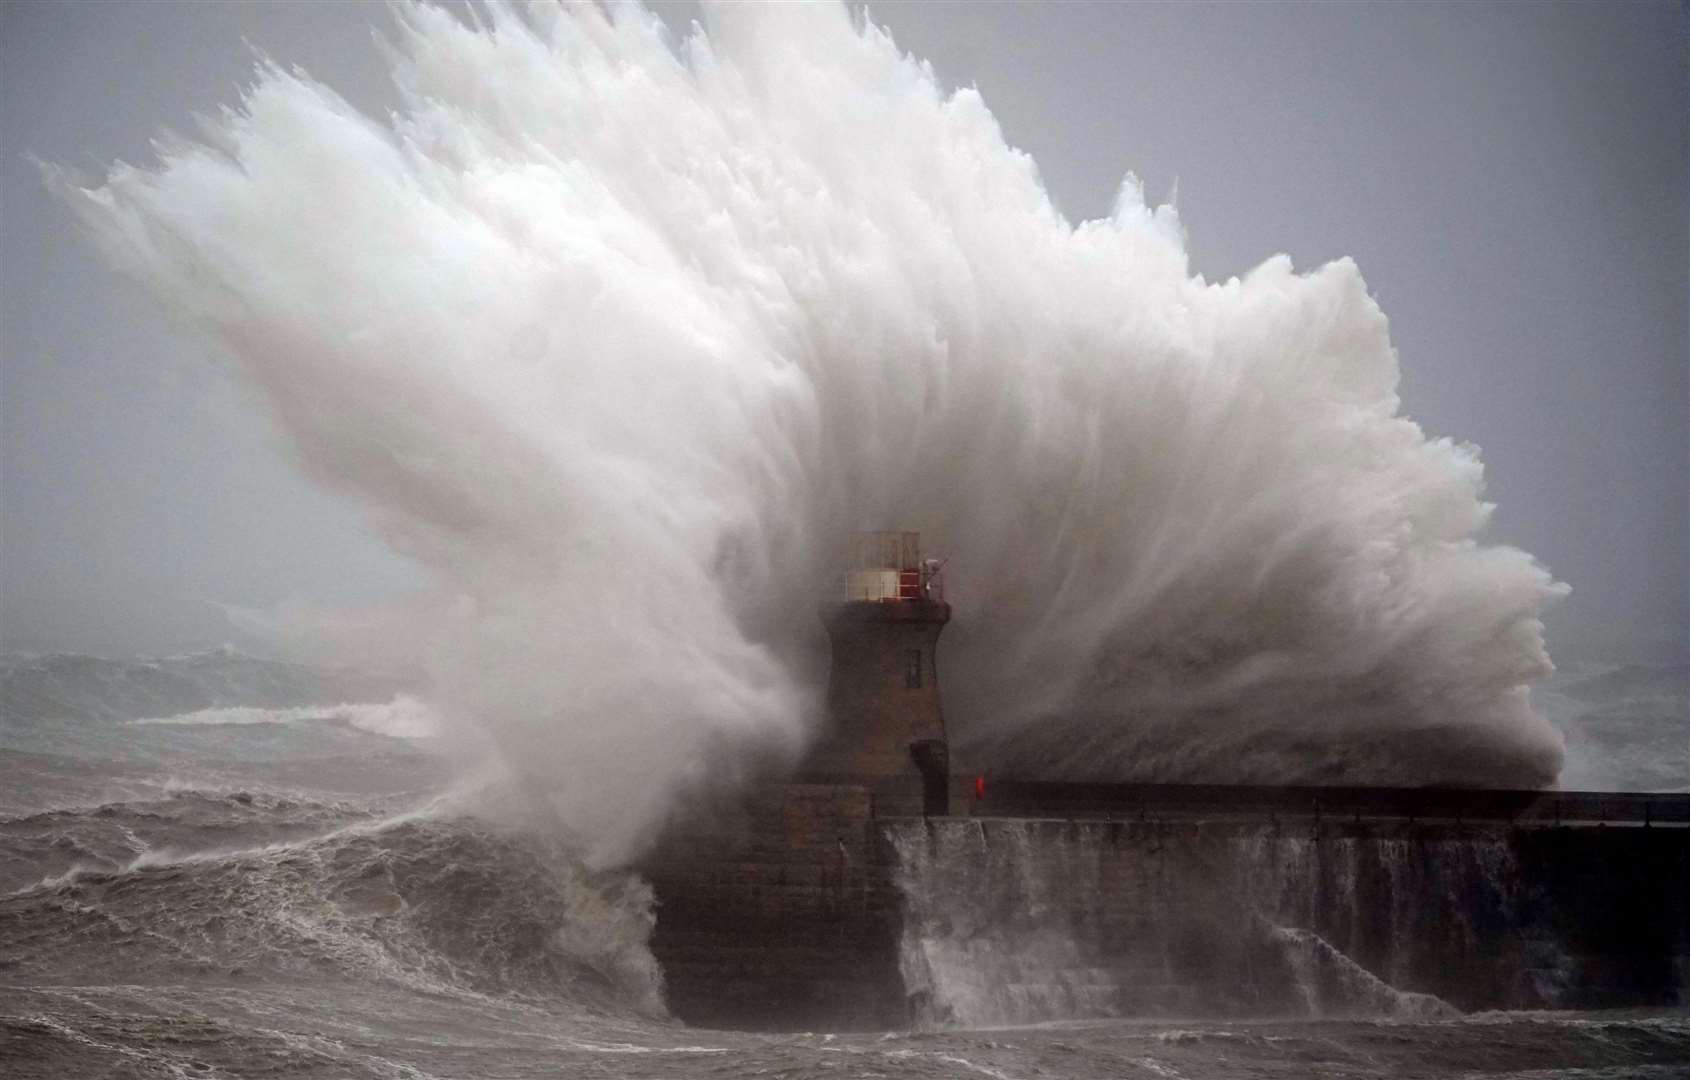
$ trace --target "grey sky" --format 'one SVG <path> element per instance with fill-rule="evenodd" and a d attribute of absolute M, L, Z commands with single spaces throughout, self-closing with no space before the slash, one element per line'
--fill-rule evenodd
<path fill-rule="evenodd" d="M 1124 171 L 1135 170 L 1157 198 L 1177 183 L 1195 271 L 1225 278 L 1283 250 L 1304 270 L 1346 253 L 1355 257 L 1392 322 L 1407 413 L 1434 433 L 1480 444 L 1498 514 L 1490 537 L 1534 551 L 1575 593 L 1549 614 L 1552 652 L 1682 656 L 1690 634 L 1690 359 L 1686 312 L 1690 213 L 1684 23 L 1677 5 L 873 4 L 871 14 L 951 85 L 977 84 L 1012 143 L 1033 154 L 1058 205 L 1073 219 L 1106 213 Z M 0 11 L 0 646 L 118 652 L 178 651 L 239 637 L 220 607 L 359 600 L 405 587 L 414 574 L 365 534 L 353 510 L 311 489 L 204 345 L 178 332 L 142 294 L 99 264 L 46 193 L 26 154 L 96 170 L 115 157 L 145 163 L 151 136 L 234 99 L 251 74 L 251 45 L 308 71 L 367 109 L 393 100 L 369 30 L 388 21 L 381 4 L 10 4 Z"/>

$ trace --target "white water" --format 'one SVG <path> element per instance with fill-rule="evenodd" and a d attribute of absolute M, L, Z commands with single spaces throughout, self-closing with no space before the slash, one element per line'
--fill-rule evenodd
<path fill-rule="evenodd" d="M 956 616 L 943 645 L 948 715 L 958 747 L 1003 768 L 1160 779 L 1548 784 L 1561 766 L 1561 739 L 1530 709 L 1526 686 L 1549 671 L 1537 614 L 1559 588 L 1526 553 L 1477 543 L 1488 514 L 1475 447 L 1427 436 L 1397 411 L 1397 360 L 1381 313 L 1348 259 L 1299 275 L 1283 256 L 1223 284 L 1190 276 L 1176 211 L 1147 205 L 1130 177 L 1110 219 L 1070 225 L 1051 208 L 1031 159 L 1009 147 L 975 92 L 945 93 L 881 31 L 830 5 L 710 4 L 705 31 L 672 49 L 655 18 L 633 6 L 496 9 L 481 28 L 429 7 L 400 7 L 391 64 L 405 104 L 393 117 L 367 118 L 309 78 L 265 67 L 240 105 L 203 125 L 202 144 L 168 141 L 151 169 L 118 165 L 100 182 L 48 170 L 101 247 L 231 355 L 310 475 L 363 507 L 374 530 L 428 571 L 434 590 L 378 611 L 325 613 L 308 627 L 343 654 L 427 659 L 434 700 L 466 764 L 492 757 L 603 861 L 634 852 L 690 787 L 732 776 L 739 749 L 794 753 L 815 724 L 821 666 L 815 597 L 850 529 L 911 528 L 947 557 Z"/>
<path fill-rule="evenodd" d="M 1226 1014 L 1431 1020 L 1458 1016 L 1458 1010 L 1433 994 L 1399 988 L 1428 978 L 1429 956 L 1483 955 L 1495 950 L 1499 933 L 1525 939 L 1541 951 L 1555 945 L 1542 926 L 1513 922 L 1517 875 L 1493 837 L 1477 836 L 1439 841 L 1412 861 L 1390 839 L 1329 837 L 1317 843 L 1264 827 L 1256 834 L 1096 822 L 954 819 L 890 826 L 906 908 L 899 966 L 924 1020 L 940 1026 L 984 1027 L 1112 1017 L 1161 1017 Z M 1371 949 L 1383 962 L 1376 971 L 1364 966 L 1344 949 Z"/>
<path fill-rule="evenodd" d="M 400 694 L 387 702 L 272 708 L 241 706 L 203 709 L 167 717 L 137 719 L 130 722 L 139 725 L 227 725 L 278 724 L 321 719 L 338 719 L 364 731 L 396 738 L 428 738 L 438 734 L 440 721 L 428 704 L 408 694 Z"/>
<path fill-rule="evenodd" d="M 1432 995 L 1398 990 L 1367 971 L 1314 932 L 1295 928 L 1276 927 L 1271 936 L 1281 946 L 1296 979 L 1297 990 L 1308 1015 L 1316 1017 L 1349 1015 L 1374 1016 L 1398 1020 L 1441 1020 L 1460 1015 L 1458 1010 Z"/>

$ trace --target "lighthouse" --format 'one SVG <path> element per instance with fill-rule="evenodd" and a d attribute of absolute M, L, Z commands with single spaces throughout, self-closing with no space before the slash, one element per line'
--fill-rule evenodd
<path fill-rule="evenodd" d="M 653 888 L 659 914 L 649 947 L 664 968 L 666 1000 L 672 1014 L 692 1025 L 780 1030 L 884 1030 L 910 1023 L 912 1014 L 901 965 L 904 918 L 897 849 L 888 827 L 894 822 L 946 814 L 950 805 L 945 724 L 941 710 L 936 645 L 949 616 L 938 559 L 924 556 L 914 531 L 852 534 L 817 611 L 832 643 L 826 725 L 799 769 L 746 790 L 739 808 L 679 819 L 640 867 Z"/>
<path fill-rule="evenodd" d="M 828 729 L 803 770 L 808 774 L 892 788 L 919 783 L 924 814 L 946 813 L 948 757 L 935 647 L 952 611 L 944 599 L 940 560 L 922 556 L 919 532 L 871 532 L 852 535 L 842 573 L 821 605 L 820 615 L 830 638 L 832 660 L 827 693 Z"/>

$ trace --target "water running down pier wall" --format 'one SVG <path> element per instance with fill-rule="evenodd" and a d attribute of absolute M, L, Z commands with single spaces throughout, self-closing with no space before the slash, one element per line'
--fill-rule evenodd
<path fill-rule="evenodd" d="M 1555 824 L 1552 819 L 1486 820 L 1471 808 L 1444 816 L 1324 815 L 1199 810 L 1196 801 L 1129 805 L 1078 817 L 890 817 L 910 796 L 844 784 L 796 784 L 752 804 L 729 824 L 672 838 L 648 868 L 660 900 L 653 949 L 665 970 L 671 1011 L 690 1023 L 763 1028 L 866 1028 L 935 1025 L 985 1026 L 1095 1017 L 1277 1016 L 1414 1018 L 1494 1008 L 1598 1008 L 1690 1002 L 1690 828 Z M 1657 822 L 1675 816 L 1668 798 L 1640 810 Z M 987 802 L 1008 798 L 1001 784 Z"/>
<path fill-rule="evenodd" d="M 1685 902 L 1687 835 L 1679 830 L 1532 829 L 1392 823 L 1299 824 L 955 819 L 890 826 L 906 908 L 901 953 L 906 986 L 926 1019 L 975 1026 L 1094 1016 L 1250 1015 L 1424 1017 L 1484 1008 L 1590 1008 L 1678 1002 L 1690 971 Z"/>

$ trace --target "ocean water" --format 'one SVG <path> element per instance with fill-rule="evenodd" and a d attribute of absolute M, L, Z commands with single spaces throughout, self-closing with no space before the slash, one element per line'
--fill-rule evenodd
<path fill-rule="evenodd" d="M 1561 731 L 1568 750 L 1560 781 L 1563 788 L 1578 790 L 1642 790 L 1690 792 L 1690 663 L 1660 664 L 1575 662 L 1567 664 L 1533 691 L 1533 705 Z"/>
<path fill-rule="evenodd" d="M 1327 1016 L 1239 1021 L 1116 1018 L 1008 1024 L 988 1012 L 917 1031 L 769 1034 L 688 1029 L 666 1015 L 660 973 L 645 945 L 656 912 L 643 882 L 627 872 L 589 869 L 566 842 L 479 817 L 433 746 L 426 709 L 383 684 L 225 653 L 128 664 L 85 657 L 10 659 L 0 679 L 0 1074 L 9 1077 L 367 1077 L 398 1078 L 783 1076 L 788 1077 L 1661 1077 L 1690 1075 L 1690 1014 L 1683 1010 L 1461 1014 L 1451 1009 L 1372 1009 L 1360 998 Z M 960 960 L 953 934 L 909 946 Z M 1400 1003 L 1373 979 L 1367 993 Z"/>

